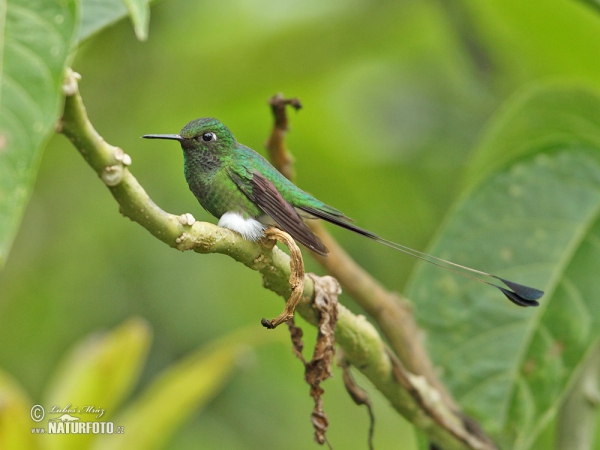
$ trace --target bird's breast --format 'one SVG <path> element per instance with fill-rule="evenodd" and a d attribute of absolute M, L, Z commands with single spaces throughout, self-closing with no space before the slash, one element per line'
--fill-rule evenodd
<path fill-rule="evenodd" d="M 245 217 L 249 217 L 256 218 L 264 214 L 244 193 L 240 191 L 236 184 L 232 181 L 225 169 L 221 168 L 210 172 L 204 172 L 202 176 L 198 176 L 186 177 L 190 189 L 194 194 L 202 206 L 215 217 L 220 219 L 225 213 L 233 211 Z"/>

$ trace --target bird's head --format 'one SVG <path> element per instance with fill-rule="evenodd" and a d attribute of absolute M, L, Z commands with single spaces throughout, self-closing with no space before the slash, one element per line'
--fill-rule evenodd
<path fill-rule="evenodd" d="M 226 153 L 234 147 L 236 142 L 234 136 L 226 126 L 216 119 L 212 118 L 199 118 L 190 122 L 183 127 L 179 134 L 151 134 L 142 136 L 143 138 L 154 139 L 167 139 L 179 141 L 184 151 L 189 152 L 204 151 L 208 151 L 214 154 L 221 154 Z"/>

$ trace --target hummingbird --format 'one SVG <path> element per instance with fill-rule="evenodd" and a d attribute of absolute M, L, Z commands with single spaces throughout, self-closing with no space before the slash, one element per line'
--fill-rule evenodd
<path fill-rule="evenodd" d="M 328 205 L 302 190 L 285 177 L 262 156 L 250 148 L 237 142 L 233 134 L 223 123 L 213 118 L 198 118 L 186 124 L 178 134 L 148 134 L 141 137 L 148 139 L 163 139 L 179 141 L 183 151 L 184 161 L 184 175 L 190 189 L 204 209 L 218 219 L 218 225 L 238 233 L 247 240 L 257 241 L 262 238 L 267 227 L 275 226 L 290 234 L 295 240 L 319 255 L 327 256 L 328 250 L 319 237 L 312 232 L 304 220 L 320 219 L 361 235 L 387 246 L 463 276 L 499 289 L 510 301 L 519 306 L 539 306 L 538 299 L 542 297 L 543 291 L 507 280 L 492 274 L 460 265 L 385 239 L 372 232 L 355 225 L 353 220 L 337 209 Z M 500 281 L 505 287 L 499 285 L 491 279 Z"/>

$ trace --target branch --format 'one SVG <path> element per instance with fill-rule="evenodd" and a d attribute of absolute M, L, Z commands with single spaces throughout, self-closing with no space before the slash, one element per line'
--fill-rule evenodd
<path fill-rule="evenodd" d="M 261 274 L 264 286 L 286 299 L 290 296 L 290 258 L 269 241 L 254 243 L 243 239 L 240 235 L 212 224 L 194 221 L 190 214 L 175 215 L 165 212 L 153 202 L 128 169 L 132 159 L 119 148 L 106 143 L 89 122 L 77 85 L 78 75 L 69 70 L 64 86 L 66 96 L 63 116 L 57 128 L 69 139 L 103 181 L 119 205 L 122 214 L 141 225 L 161 241 L 178 250 L 192 250 L 199 253 L 223 253 Z M 440 399 L 438 391 L 430 386 L 424 378 L 411 375 L 394 356 L 390 354 L 374 327 L 362 316 L 357 316 L 339 304 L 335 338 L 349 362 L 360 370 L 386 397 L 397 411 L 421 429 L 433 441 L 446 450 L 463 449 L 490 450 L 494 447 L 465 428 L 462 421 Z M 319 321 L 312 307 L 315 289 L 314 282 L 311 276 L 305 276 L 303 294 L 296 310 L 310 323 L 316 325 Z"/>
<path fill-rule="evenodd" d="M 294 160 L 290 152 L 286 150 L 284 143 L 285 136 L 288 130 L 288 121 L 286 111 L 287 104 L 291 106 L 298 111 L 301 107 L 301 103 L 297 98 L 291 99 L 284 99 L 282 94 L 277 94 L 270 99 L 269 103 L 271 107 L 274 120 L 274 125 L 270 136 L 266 143 L 266 147 L 269 152 L 269 158 L 273 165 L 287 178 L 291 180 L 295 179 L 294 164 Z"/>
<path fill-rule="evenodd" d="M 417 375 L 422 375 L 439 391 L 449 408 L 455 410 L 459 408 L 449 392 L 439 379 L 422 341 L 422 332 L 418 327 L 414 319 L 410 303 L 398 294 L 387 290 L 383 285 L 359 265 L 337 242 L 327 231 L 320 221 L 310 221 L 309 226 L 318 235 L 329 250 L 327 258 L 312 252 L 313 257 L 334 277 L 338 280 L 347 294 L 354 298 L 359 305 L 376 321 L 396 354 L 409 371 Z M 275 167 L 293 181 L 294 170 L 291 166 L 293 158 L 285 145 L 284 139 L 288 128 L 286 105 L 297 107 L 300 103 L 297 99 L 287 100 L 280 93 L 271 99 L 270 103 L 275 119 L 275 125 L 271 137 L 267 142 L 268 151 Z M 281 166 L 283 161 L 286 166 Z"/>

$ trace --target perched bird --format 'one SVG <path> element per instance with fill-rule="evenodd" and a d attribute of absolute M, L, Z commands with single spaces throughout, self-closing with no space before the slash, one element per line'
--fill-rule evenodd
<path fill-rule="evenodd" d="M 507 280 L 488 273 L 462 266 L 384 239 L 373 233 L 355 225 L 351 219 L 338 210 L 326 204 L 300 189 L 286 178 L 263 157 L 251 149 L 237 142 L 231 132 L 224 124 L 213 118 L 199 118 L 186 124 L 179 134 L 147 134 L 143 138 L 176 140 L 181 144 L 184 156 L 184 174 L 190 189 L 204 208 L 219 220 L 218 225 L 236 232 L 251 241 L 259 240 L 267 227 L 272 225 L 284 230 L 296 240 L 318 254 L 326 256 L 328 251 L 322 241 L 305 224 L 304 220 L 318 218 L 359 234 L 387 246 L 477 281 L 496 287 L 511 301 L 520 306 L 538 306 L 537 300 L 543 295 L 542 291 Z M 510 289 L 498 285 L 479 276 L 497 279 Z"/>

